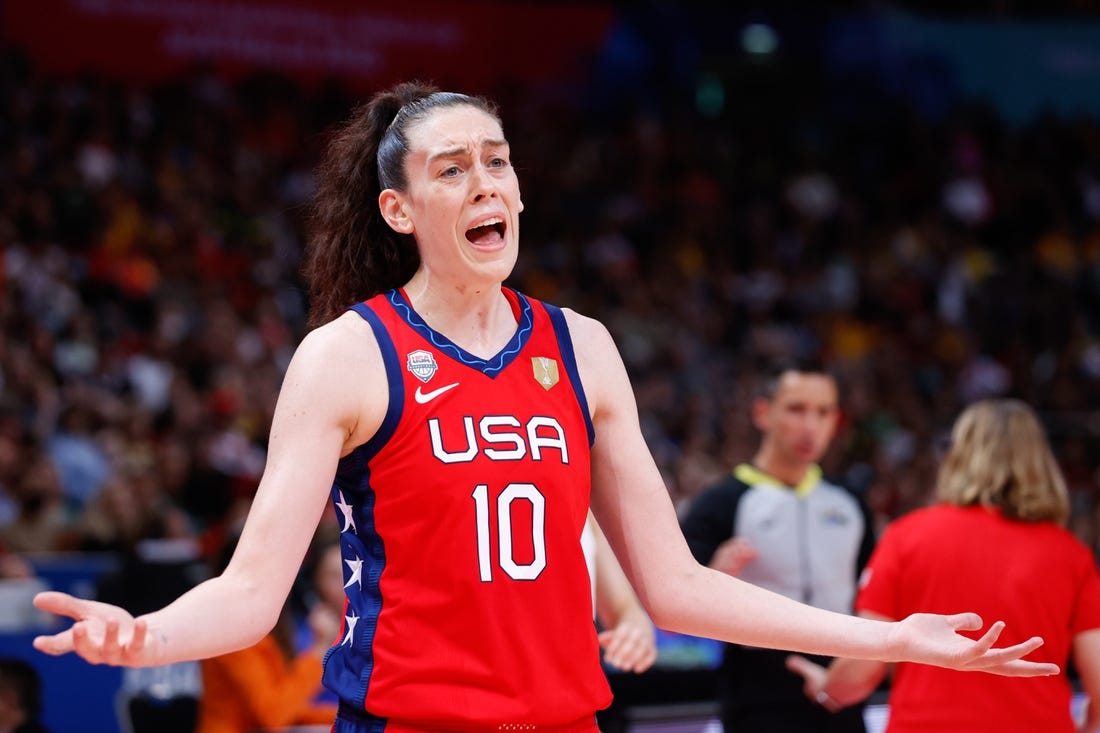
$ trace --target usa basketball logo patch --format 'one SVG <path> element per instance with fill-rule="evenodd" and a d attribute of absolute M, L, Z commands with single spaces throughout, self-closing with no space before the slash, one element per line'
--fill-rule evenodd
<path fill-rule="evenodd" d="M 532 357 L 533 374 L 535 379 L 545 390 L 549 390 L 558 383 L 559 379 L 558 363 L 554 358 L 541 357 Z"/>
<path fill-rule="evenodd" d="M 432 353 L 424 350 L 417 350 L 407 354 L 407 369 L 420 380 L 426 383 L 433 377 L 437 370 L 438 366 Z"/>

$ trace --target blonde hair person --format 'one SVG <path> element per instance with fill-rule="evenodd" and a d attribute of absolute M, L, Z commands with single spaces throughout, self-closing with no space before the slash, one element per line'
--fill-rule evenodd
<path fill-rule="evenodd" d="M 889 524 L 869 563 L 855 607 L 866 618 L 889 620 L 917 612 L 941 612 L 952 608 L 1003 609 L 1010 628 L 1026 627 L 1042 634 L 1047 643 L 1029 657 L 1063 666 L 1072 658 L 1085 694 L 1091 701 L 1100 695 L 1100 581 L 1092 551 L 1065 528 L 1070 506 L 1065 481 L 1037 416 L 1027 404 L 1011 398 L 972 403 L 957 419 L 938 475 L 935 506 L 915 511 Z M 1010 733 L 1100 731 L 1100 710 L 1087 704 L 1079 722 L 1071 718 L 1072 687 L 1065 673 L 1035 681 L 1025 688 L 1010 680 L 898 663 L 890 691 L 889 733 L 958 731 Z M 834 710 L 866 698 L 888 673 L 886 663 L 836 659 L 827 669 L 793 654 L 787 664 L 804 677 L 806 695 Z"/>
<path fill-rule="evenodd" d="M 937 499 L 962 507 L 978 504 L 999 509 L 1005 516 L 1024 521 L 1049 521 L 1064 525 L 1069 517 L 1069 499 L 1065 481 L 1049 446 L 1043 430 L 1032 409 L 1018 399 L 980 400 L 961 414 L 952 430 L 951 445 L 940 467 L 937 484 Z"/>

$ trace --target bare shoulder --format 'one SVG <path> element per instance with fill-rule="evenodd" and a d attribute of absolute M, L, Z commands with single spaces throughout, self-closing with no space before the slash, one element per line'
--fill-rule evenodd
<path fill-rule="evenodd" d="M 388 397 L 385 367 L 377 340 L 369 324 L 356 314 L 350 311 L 311 331 L 302 339 L 291 361 L 284 380 L 282 396 L 296 396 L 296 401 L 303 401 L 317 407 L 328 406 L 338 421 L 346 426 L 350 442 L 361 441 L 373 434 L 384 416 Z"/>
<path fill-rule="evenodd" d="M 562 309 L 569 329 L 582 382 L 594 417 L 613 405 L 632 404 L 633 396 L 624 364 L 612 337 L 606 326 L 598 320 L 578 313 L 569 309 Z"/>
<path fill-rule="evenodd" d="M 330 371 L 351 368 L 365 369 L 382 368 L 381 356 L 377 341 L 369 324 L 356 314 L 348 312 L 308 332 L 297 348 L 294 359 L 301 367 L 311 370 Z"/>
<path fill-rule="evenodd" d="M 592 351 L 607 350 L 616 351 L 614 343 L 608 330 L 602 322 L 594 318 L 583 315 L 569 308 L 562 308 L 577 355 L 578 359 Z"/>

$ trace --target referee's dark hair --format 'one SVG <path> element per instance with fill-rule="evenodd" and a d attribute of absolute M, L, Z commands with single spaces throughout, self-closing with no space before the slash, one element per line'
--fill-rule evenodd
<path fill-rule="evenodd" d="M 826 362 L 817 356 L 805 357 L 795 357 L 791 356 L 767 360 L 759 367 L 759 377 L 756 381 L 753 398 L 769 400 L 774 398 L 780 380 L 785 373 L 794 372 L 809 374 L 820 374 L 832 378 L 837 384 L 839 390 L 840 380 L 838 376 Z"/>

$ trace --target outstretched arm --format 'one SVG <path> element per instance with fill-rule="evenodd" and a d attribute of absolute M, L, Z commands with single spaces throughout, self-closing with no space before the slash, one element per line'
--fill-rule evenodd
<path fill-rule="evenodd" d="M 894 623 L 854 617 L 810 607 L 698 564 L 691 555 L 676 520 L 670 497 L 641 433 L 636 406 L 626 370 L 607 330 L 598 322 L 567 311 L 581 375 L 596 432 L 592 458 L 592 509 L 632 584 L 657 626 L 674 631 L 731 642 L 833 656 L 888 661 L 914 661 L 957 669 L 981 669 L 1002 674 L 1037 675 L 1057 673 L 1057 665 L 1027 662 L 1020 659 L 1043 643 L 1038 637 L 1001 650 L 992 648 L 1004 624 L 994 623 L 979 641 L 965 637 L 956 632 L 983 628 L 983 621 L 975 613 L 946 616 L 919 614 Z"/>
<path fill-rule="evenodd" d="M 37 608 L 74 619 L 72 627 L 52 635 L 39 636 L 34 642 L 35 649 L 54 655 L 74 652 L 92 663 L 131 666 L 147 666 L 219 655 L 252 645 L 272 629 L 322 513 L 340 455 L 375 430 L 385 409 L 386 392 L 381 359 L 367 324 L 352 313 L 313 332 L 301 343 L 287 371 L 272 423 L 267 464 L 234 556 L 223 574 L 199 584 L 166 607 L 135 619 L 123 609 L 57 592 L 40 593 L 35 600 Z M 366 371 L 366 378 L 349 383 L 345 374 Z"/>

